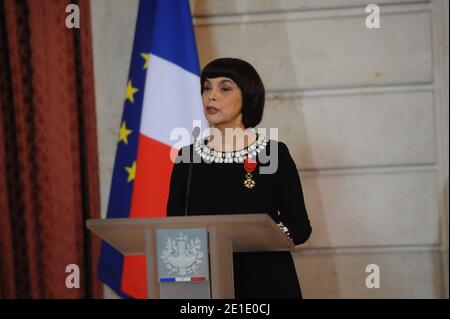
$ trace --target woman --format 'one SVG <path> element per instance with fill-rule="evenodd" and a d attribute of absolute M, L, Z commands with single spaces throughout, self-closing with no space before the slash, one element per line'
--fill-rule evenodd
<path fill-rule="evenodd" d="M 168 216 L 237 213 L 267 213 L 278 223 L 296 245 L 303 243 L 310 237 L 311 229 L 304 202 L 302 189 L 297 169 L 286 145 L 258 134 L 252 128 L 256 127 L 262 119 L 265 97 L 264 86 L 255 69 L 247 62 L 232 58 L 222 58 L 210 62 L 201 72 L 201 89 L 203 106 L 206 118 L 212 129 L 212 134 L 205 140 L 197 139 L 195 143 L 181 149 L 178 154 L 180 158 L 187 153 L 193 164 L 177 161 L 172 172 L 167 210 Z M 234 270 L 235 298 L 302 298 L 301 292 L 291 252 L 273 252 L 234 253 Z M 262 168 L 277 160 L 277 169 L 271 174 L 264 174 Z M 270 157 L 270 162 L 260 160 L 264 151 Z M 231 129 L 235 138 L 226 138 Z"/>

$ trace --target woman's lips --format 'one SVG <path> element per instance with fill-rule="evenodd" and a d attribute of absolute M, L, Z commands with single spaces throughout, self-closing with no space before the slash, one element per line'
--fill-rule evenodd
<path fill-rule="evenodd" d="M 220 110 L 214 107 L 208 106 L 206 108 L 205 106 L 206 113 L 211 114 L 215 114 L 220 111 Z"/>

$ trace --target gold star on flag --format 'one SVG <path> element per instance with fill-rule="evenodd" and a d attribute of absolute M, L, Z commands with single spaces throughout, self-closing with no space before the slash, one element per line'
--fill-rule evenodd
<path fill-rule="evenodd" d="M 136 161 L 134 161 L 131 167 L 125 167 L 125 169 L 128 173 L 128 178 L 127 182 L 130 182 L 134 180 L 136 175 Z"/>
<path fill-rule="evenodd" d="M 138 90 L 138 89 L 132 86 L 132 84 L 131 80 L 129 80 L 127 86 L 125 96 L 126 100 L 127 99 L 132 103 L 134 103 L 134 95 Z"/>
<path fill-rule="evenodd" d="M 143 69 L 147 69 L 148 68 L 150 55 L 149 53 L 141 53 L 141 55 L 144 59 L 145 61 L 145 65 L 144 63 Z"/>
<path fill-rule="evenodd" d="M 119 130 L 119 144 L 122 140 L 125 144 L 128 144 L 128 135 L 129 135 L 134 131 L 127 129 L 127 128 L 124 120 L 121 127 Z"/>

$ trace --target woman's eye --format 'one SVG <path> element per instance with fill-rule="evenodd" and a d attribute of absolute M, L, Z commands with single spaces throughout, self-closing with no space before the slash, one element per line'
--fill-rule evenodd
<path fill-rule="evenodd" d="M 205 86 L 204 89 L 204 91 L 210 90 L 212 88 Z"/>
<path fill-rule="evenodd" d="M 226 92 L 232 90 L 229 88 L 226 87 L 222 88 L 222 90 Z"/>

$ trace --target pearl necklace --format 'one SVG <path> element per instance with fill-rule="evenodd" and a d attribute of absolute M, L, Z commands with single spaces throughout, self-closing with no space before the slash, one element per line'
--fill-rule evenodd
<path fill-rule="evenodd" d="M 254 158 L 259 152 L 265 148 L 269 140 L 268 136 L 263 136 L 258 134 L 257 140 L 244 149 L 238 151 L 234 151 L 224 152 L 216 151 L 204 144 L 204 142 L 198 137 L 194 143 L 194 149 L 198 155 L 202 158 L 207 162 L 224 163 L 242 163 L 245 161 L 245 157 L 248 156 L 248 158 Z"/>

